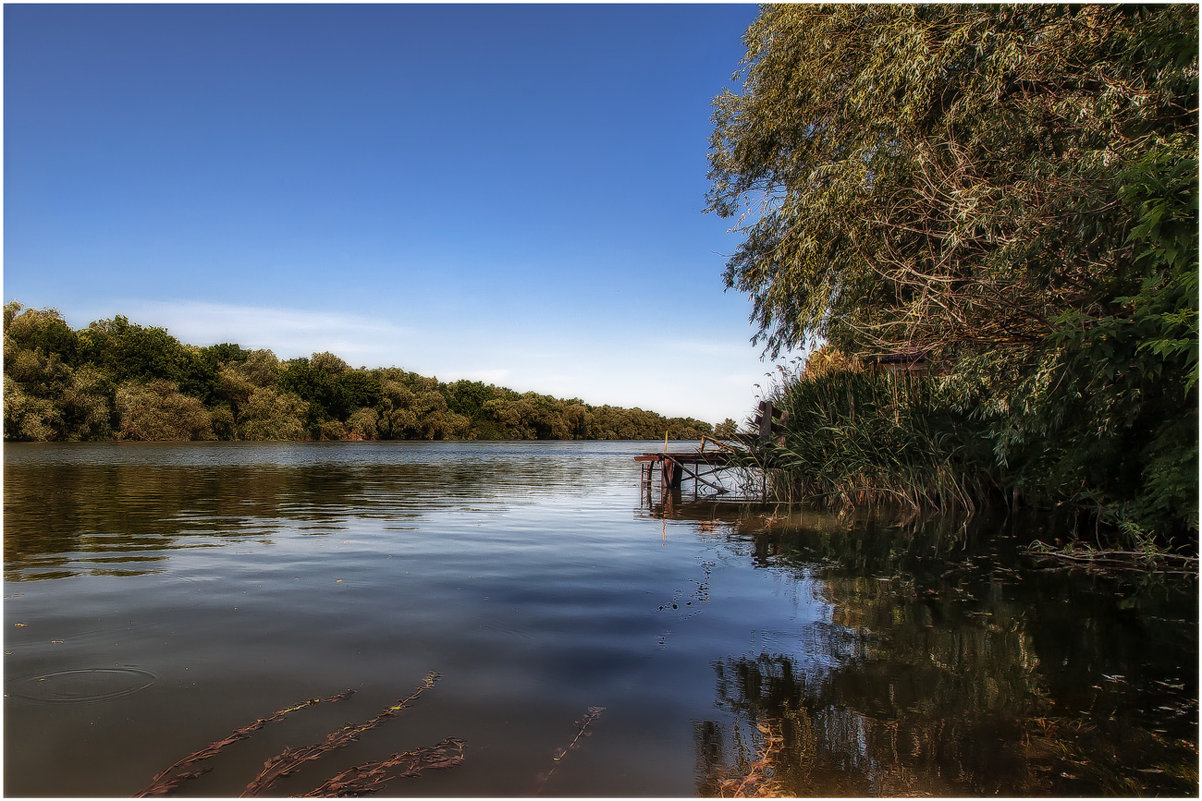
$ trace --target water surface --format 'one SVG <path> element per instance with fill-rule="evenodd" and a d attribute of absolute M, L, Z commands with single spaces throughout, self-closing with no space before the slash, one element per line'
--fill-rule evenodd
<path fill-rule="evenodd" d="M 438 679 L 403 711 L 270 787 L 270 795 L 304 794 L 342 770 L 454 738 L 464 743 L 462 763 L 389 782 L 386 796 L 685 796 L 728 791 L 754 772 L 768 742 L 771 776 L 791 795 L 1001 795 L 1197 794 L 1197 586 L 1195 578 L 1099 576 L 1050 568 L 1021 554 L 1033 532 L 1014 522 L 955 527 L 844 523 L 816 515 L 764 518 L 686 495 L 670 508 L 645 504 L 633 455 L 663 443 L 216 443 L 189 445 L 47 444 L 5 446 L 5 794 L 21 796 L 133 795 L 171 763 L 277 710 L 353 688 L 347 700 L 307 706 L 223 749 L 179 795 L 236 796 L 270 757 L 371 718 L 412 693 L 432 671 Z"/>

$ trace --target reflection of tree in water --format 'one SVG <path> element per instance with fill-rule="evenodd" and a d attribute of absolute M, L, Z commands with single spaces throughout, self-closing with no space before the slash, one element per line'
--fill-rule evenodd
<path fill-rule="evenodd" d="M 702 794 L 726 794 L 732 776 L 746 775 L 762 755 L 766 735 L 783 740 L 770 759 L 772 777 L 788 795 L 1191 794 L 1197 791 L 1197 637 L 1187 587 L 1169 588 L 1161 581 L 1024 570 L 1020 563 L 1001 557 L 1005 539 L 974 543 L 971 529 L 948 541 L 946 532 L 904 532 L 878 527 L 726 534 L 758 565 L 791 569 L 813 583 L 831 611 L 828 620 L 800 631 L 796 652 L 735 656 L 716 663 L 718 703 L 729 719 L 699 722 L 696 733 Z"/>
<path fill-rule="evenodd" d="M 465 509 L 465 504 L 477 500 L 505 503 L 546 490 L 585 492 L 596 476 L 585 461 L 566 454 L 549 454 L 543 459 L 515 459 L 485 451 L 433 454 L 428 459 L 390 462 L 383 459 L 338 463 L 215 464 L 170 462 L 173 451 L 159 449 L 161 463 L 155 463 L 157 446 L 147 446 L 145 463 L 89 464 L 84 450 L 77 460 L 6 466 L 4 489 L 4 550 L 6 579 L 58 578 L 79 573 L 127 575 L 150 572 L 176 548 L 214 546 L 231 537 L 267 538 L 287 529 L 316 534 L 342 529 L 358 518 L 409 521 L 442 510 Z"/>

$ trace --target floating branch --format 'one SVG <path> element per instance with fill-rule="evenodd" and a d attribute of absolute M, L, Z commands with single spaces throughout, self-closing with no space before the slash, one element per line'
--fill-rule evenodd
<path fill-rule="evenodd" d="M 569 752 L 575 749 L 581 739 L 589 735 L 588 729 L 595 720 L 605 711 L 605 707 L 593 706 L 588 708 L 586 714 L 579 720 L 573 723 L 577 730 L 576 735 L 566 747 L 558 749 L 553 756 L 554 765 L 547 771 L 539 775 L 536 792 L 541 792 L 561 762 Z"/>
<path fill-rule="evenodd" d="M 466 742 L 458 738 L 447 738 L 432 746 L 393 755 L 387 759 L 353 767 L 335 776 L 302 797 L 343 797 L 363 795 L 377 791 L 394 778 L 419 776 L 424 770 L 450 768 L 462 763 Z"/>
<path fill-rule="evenodd" d="M 344 747 L 356 741 L 359 736 L 398 714 L 411 702 L 415 700 L 426 690 L 432 687 L 438 678 L 438 673 L 430 672 L 416 690 L 406 698 L 401 699 L 370 720 L 359 724 L 349 725 L 328 735 L 325 740 L 319 743 L 295 749 L 289 748 L 266 762 L 262 771 L 242 790 L 241 797 L 258 795 L 280 779 L 292 773 L 306 762 L 316 759 L 327 753 Z"/>
<path fill-rule="evenodd" d="M 349 689 L 343 692 L 325 699 L 314 698 L 280 710 L 267 717 L 259 719 L 252 723 L 236 730 L 226 737 L 211 744 L 176 762 L 155 776 L 150 785 L 134 797 L 141 797 L 165 795 L 186 781 L 200 776 L 210 771 L 210 767 L 173 776 L 171 774 L 202 761 L 207 760 L 215 756 L 228 746 L 246 738 L 268 724 L 281 719 L 293 712 L 320 703 L 341 701 L 353 694 L 354 690 Z"/>

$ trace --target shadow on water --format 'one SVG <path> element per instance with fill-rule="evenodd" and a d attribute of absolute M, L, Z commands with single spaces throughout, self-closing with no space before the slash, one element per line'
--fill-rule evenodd
<path fill-rule="evenodd" d="M 731 655 L 714 663 L 717 706 L 726 716 L 695 723 L 699 794 L 727 794 L 740 787 L 768 794 L 815 796 L 866 795 L 1196 795 L 1198 788 L 1197 578 L 1137 573 L 1103 574 L 1043 567 L 1023 554 L 1035 521 L 926 522 L 846 521 L 815 513 L 774 518 L 703 503 L 676 505 L 674 519 L 696 521 L 698 537 L 719 539 L 761 568 L 810 582 L 830 612 L 818 631 L 798 638 L 818 641 L 828 660 L 817 662 L 798 649 Z"/>

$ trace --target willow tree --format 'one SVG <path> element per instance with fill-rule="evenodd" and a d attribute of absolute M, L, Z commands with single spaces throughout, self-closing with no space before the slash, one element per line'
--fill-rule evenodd
<path fill-rule="evenodd" d="M 1126 485 L 1141 486 L 1139 504 L 1170 514 L 1175 506 L 1196 511 L 1198 35 L 1197 5 L 1036 5 L 767 5 L 748 31 L 739 93 L 727 91 L 715 100 L 708 210 L 735 219 L 744 239 L 727 263 L 726 283 L 750 295 L 759 339 L 771 353 L 825 339 L 849 354 L 921 350 L 961 380 L 965 408 L 986 421 L 999 462 L 1038 464 L 1026 481 L 1117 499 Z M 1060 452 L 1049 451 L 1048 438 L 1063 438 Z"/>
<path fill-rule="evenodd" d="M 857 350 L 1037 342 L 1056 330 L 1055 317 L 1068 307 L 1099 314 L 1108 299 L 1137 291 L 1132 205 L 1120 194 L 1131 169 L 1160 153 L 1167 173 L 1184 164 L 1184 176 L 1163 174 L 1180 196 L 1196 179 L 1197 87 L 1197 6 L 770 5 L 747 32 L 742 94 L 726 92 L 716 100 L 708 209 L 738 219 L 745 239 L 727 265 L 726 283 L 751 294 L 762 338 L 773 351 L 820 335 Z"/>

